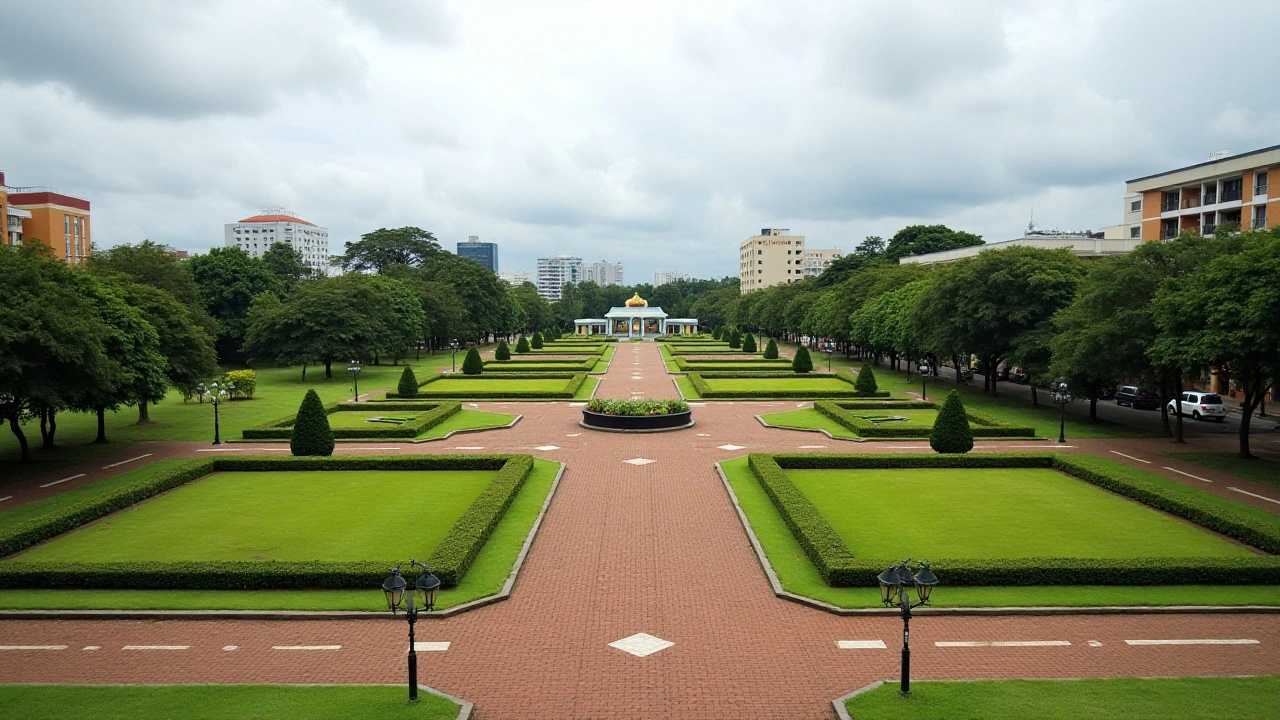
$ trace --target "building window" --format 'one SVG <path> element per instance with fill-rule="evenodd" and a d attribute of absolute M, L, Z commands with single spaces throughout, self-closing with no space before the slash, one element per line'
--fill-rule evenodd
<path fill-rule="evenodd" d="M 1242 177 L 1223 181 L 1220 202 L 1226 202 L 1237 201 L 1242 199 Z"/>
<path fill-rule="evenodd" d="M 1141 210 L 1141 200 L 1131 201 L 1130 208 L 1130 212 L 1137 212 Z"/>
<path fill-rule="evenodd" d="M 1256 172 L 1254 176 L 1255 180 L 1254 195 L 1266 195 L 1268 188 L 1268 172 Z"/>
<path fill-rule="evenodd" d="M 1267 225 L 1266 222 L 1266 205 L 1258 205 L 1254 207 L 1253 212 L 1252 229 L 1265 229 Z"/>
<path fill-rule="evenodd" d="M 1141 230 L 1140 226 L 1130 227 L 1129 233 L 1129 237 L 1135 239 L 1140 238 Z"/>
<path fill-rule="evenodd" d="M 1179 207 L 1179 191 L 1167 191 L 1162 193 L 1162 203 L 1161 208 L 1162 212 L 1176 211 Z"/>

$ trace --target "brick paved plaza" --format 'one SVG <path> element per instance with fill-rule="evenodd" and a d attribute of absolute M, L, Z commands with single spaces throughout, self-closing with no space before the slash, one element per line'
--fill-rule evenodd
<path fill-rule="evenodd" d="M 449 643 L 448 650 L 420 653 L 420 682 L 474 703 L 481 718 L 830 718 L 830 700 L 870 682 L 897 677 L 901 622 L 893 616 L 841 617 L 774 597 L 713 463 L 753 451 L 929 452 L 926 442 L 873 443 L 871 448 L 806 432 L 763 428 L 755 414 L 803 406 L 804 402 L 779 401 L 694 404 L 695 427 L 671 433 L 628 435 L 583 430 L 577 403 L 479 403 L 478 408 L 523 414 L 517 426 L 420 444 L 378 444 L 404 453 L 525 452 L 566 463 L 566 470 L 509 600 L 456 616 L 419 622 L 419 641 Z M 6 683 L 399 683 L 404 677 L 405 622 L 388 616 L 367 620 L 9 620 L 0 622 L 0 648 L 0 659 L 0 675 Z M 1023 678 L 1280 674 L 1280 615 L 1193 613 L 983 617 L 918 615 L 913 627 L 913 677 L 920 679 Z M 1274 497 L 1275 489 L 1166 459 L 1151 465 L 1165 439 L 1075 441 L 1061 452 L 1087 452 L 1110 457 L 1275 512 L 1280 505 L 1227 490 L 1228 486 Z M 164 457 L 196 457 L 211 448 L 199 443 L 151 443 L 12 489 L 18 503 L 100 479 L 113 472 Z M 621 344 L 596 396 L 663 398 L 677 394 L 654 343 Z M 643 632 L 674 644 L 640 658 L 608 644 Z M 1147 644 L 1129 640 L 1239 640 L 1229 644 Z M 1053 448 L 1052 442 L 999 442 L 999 450 Z M 1230 449 L 1232 437 L 1198 440 L 1197 449 Z M 839 649 L 841 640 L 882 641 L 884 648 Z M 268 446 L 242 444 L 223 447 L 240 456 Z M 82 471 L 85 477 L 46 489 L 38 486 Z M 371 448 L 339 443 L 338 453 L 371 453 Z M 145 454 L 149 456 L 111 470 L 102 467 Z M 979 452 L 995 444 L 978 441 Z"/>

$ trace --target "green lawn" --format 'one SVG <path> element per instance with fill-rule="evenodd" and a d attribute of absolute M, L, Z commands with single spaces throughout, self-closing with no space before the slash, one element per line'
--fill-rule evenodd
<path fill-rule="evenodd" d="M 1270 485 L 1276 487 L 1280 487 L 1280 463 L 1260 458 L 1251 460 L 1242 459 L 1233 453 L 1213 453 L 1169 452 L 1167 456 L 1246 479 Z"/>
<path fill-rule="evenodd" d="M 854 386 L 847 382 L 831 377 L 811 376 L 813 377 L 783 378 L 704 378 L 710 390 L 726 392 L 765 391 L 784 391 L 821 393 L 840 392 L 853 392 Z"/>
<path fill-rule="evenodd" d="M 692 362 L 686 364 L 685 369 L 680 372 L 726 372 L 730 371 L 743 372 L 790 372 L 792 367 L 790 362 L 772 363 L 753 363 L 749 362 L 739 363 L 700 363 Z"/>
<path fill-rule="evenodd" d="M 774 427 L 813 430 L 824 430 L 836 437 L 854 439 L 860 439 L 858 435 L 831 418 L 811 408 L 765 414 L 759 417 L 768 425 Z"/>
<path fill-rule="evenodd" d="M 4 717 L 13 720 L 41 720 L 80 714 L 100 720 L 156 720 L 174 718 L 189 720 L 308 720 L 364 718 L 431 720 L 452 720 L 458 716 L 459 705 L 443 697 L 420 690 L 418 704 L 408 704 L 406 687 L 397 686 L 182 685 L 79 686 L 67 685 L 0 685 L 0 707 L 4 708 Z"/>
<path fill-rule="evenodd" d="M 401 420 L 406 422 L 415 418 L 422 413 L 418 411 L 407 411 L 401 410 L 389 411 L 340 411 L 328 414 L 327 418 L 332 429 L 351 429 L 355 428 L 376 429 L 394 428 L 404 423 L 375 422 L 369 421 L 373 418 L 381 418 Z"/>
<path fill-rule="evenodd" d="M 855 720 L 903 717 L 915 720 L 1020 720 L 1031 718 L 1038 720 L 1172 720 L 1215 720 L 1222 717 L 1226 706 L 1233 717 L 1256 718 L 1275 717 L 1280 710 L 1280 676 L 1238 678 L 1132 678 L 1076 680 L 1020 680 L 913 683 L 908 699 L 898 695 L 898 682 L 890 682 L 847 701 L 846 708 Z"/>
<path fill-rule="evenodd" d="M 385 600 L 379 587 L 370 590 L 194 591 L 172 590 L 103 590 L 68 592 L 61 590 L 0 590 L 0 609 L 152 609 L 205 610 L 230 609 L 259 610 L 330 610 L 385 611 Z M 498 592 L 511 572 L 513 564 L 548 494 L 560 467 L 559 463 L 536 458 L 533 471 L 459 585 L 441 590 L 435 606 L 440 610 Z M 403 559 L 410 548 L 398 546 L 390 557 Z M 8 519 L 0 514 L 0 523 Z"/>
<path fill-rule="evenodd" d="M 702 397 L 693 386 L 692 381 L 689 380 L 687 376 L 676 376 L 675 381 L 676 385 L 682 396 L 686 399 L 696 400 Z"/>
<path fill-rule="evenodd" d="M 1011 468 L 945 469 L 788 470 L 788 475 L 857 556 L 876 558 L 914 557 L 989 558 L 1077 557 L 1088 558 L 1251 556 L 1251 551 L 1183 522 L 1059 472 L 1047 469 Z M 919 511 L 929 521 L 901 523 L 903 497 L 928 498 Z"/>
<path fill-rule="evenodd" d="M 1043 586 L 947 587 L 944 580 L 932 597 L 931 606 L 941 607 L 1072 606 L 1132 605 L 1280 605 L 1280 595 L 1274 586 Z M 748 468 L 746 457 L 721 462 L 721 466 L 782 585 L 787 591 L 841 607 L 875 607 L 880 605 L 878 588 L 835 588 L 827 585 Z M 1243 509 L 1253 509 L 1241 504 L 1223 500 Z M 1109 468 L 1117 464 L 1099 460 Z M 904 527 L 903 523 L 895 521 L 894 527 Z"/>
<path fill-rule="evenodd" d="M 166 471 L 174 467 L 192 462 L 190 459 L 169 459 L 150 463 L 107 478 L 76 487 L 64 490 L 54 495 L 13 507 L 0 510 L 0 530 L 5 530 L 28 520 L 75 505 L 98 496 L 108 494 L 118 489 Z"/>
<path fill-rule="evenodd" d="M 465 430 L 474 430 L 498 428 L 508 426 L 517 416 L 513 414 L 499 413 L 463 408 L 435 426 L 428 429 L 415 439 L 431 439 L 444 438 L 450 433 Z"/>
<path fill-rule="evenodd" d="M 405 554 L 426 558 L 494 476 L 494 471 L 278 471 L 215 473 L 121 512 L 63 535 L 20 555 L 24 561 L 151 561 L 216 560 L 348 561 L 394 559 Z M 387 532 L 387 528 L 403 528 L 402 532 Z"/>

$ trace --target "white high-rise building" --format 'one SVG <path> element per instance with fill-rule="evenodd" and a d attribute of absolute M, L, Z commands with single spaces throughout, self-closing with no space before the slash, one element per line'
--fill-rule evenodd
<path fill-rule="evenodd" d="M 623 268 L 621 263 L 614 263 L 605 261 L 585 263 L 583 280 L 594 282 L 600 286 L 611 285 L 625 285 L 623 278 Z"/>
<path fill-rule="evenodd" d="M 283 243 L 290 246 L 300 254 L 304 264 L 321 274 L 327 273 L 329 268 L 329 253 L 328 230 L 300 218 L 293 212 L 278 208 L 264 209 L 260 214 L 224 226 L 224 244 L 228 247 L 239 247 L 253 257 L 258 258 L 275 243 Z"/>
<path fill-rule="evenodd" d="M 654 273 L 653 287 L 655 287 L 667 284 L 681 280 L 689 280 L 690 276 L 686 273 L 672 270 L 659 270 Z"/>
<path fill-rule="evenodd" d="M 821 275 L 830 263 L 844 256 L 844 252 L 841 248 L 819 249 L 806 248 L 804 252 L 804 277 L 816 277 Z"/>
<path fill-rule="evenodd" d="M 517 271 L 515 272 L 502 272 L 498 273 L 500 279 L 515 287 L 517 287 L 531 280 L 531 274 L 527 271 Z"/>
<path fill-rule="evenodd" d="M 564 254 L 560 254 L 546 258 L 539 258 L 537 262 L 537 280 L 538 294 L 549 301 L 555 301 L 560 299 L 562 295 L 562 288 L 565 283 L 577 283 L 584 280 L 584 264 L 581 258 Z"/>

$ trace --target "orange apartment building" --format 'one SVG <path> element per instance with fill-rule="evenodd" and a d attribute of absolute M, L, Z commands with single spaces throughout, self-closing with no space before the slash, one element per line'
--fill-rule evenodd
<path fill-rule="evenodd" d="M 1265 229 L 1280 224 L 1280 186 L 1275 196 L 1269 195 L 1269 179 L 1274 176 L 1280 183 L 1280 145 L 1235 155 L 1211 158 L 1206 162 L 1128 181 L 1126 187 L 1124 214 L 1124 237 L 1149 241 L 1172 238 L 1187 230 L 1209 235 L 1219 224 L 1236 223 L 1242 229 Z"/>
<path fill-rule="evenodd" d="M 0 217 L 4 218 L 6 243 L 16 246 L 29 239 L 35 239 L 52 248 L 56 256 L 72 265 L 80 265 L 91 253 L 90 204 L 87 200 L 59 193 L 48 187 L 6 187 L 4 174 L 0 171 Z"/>

